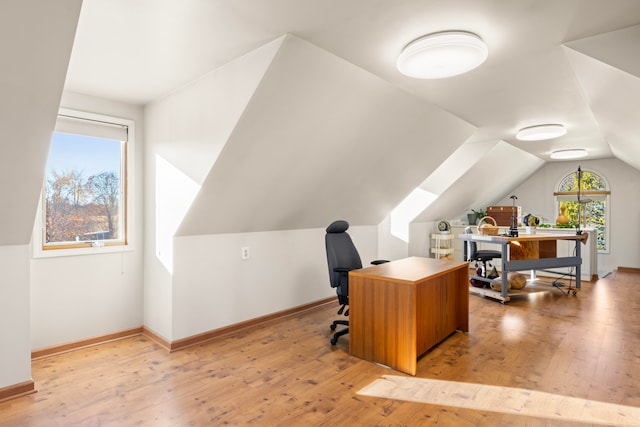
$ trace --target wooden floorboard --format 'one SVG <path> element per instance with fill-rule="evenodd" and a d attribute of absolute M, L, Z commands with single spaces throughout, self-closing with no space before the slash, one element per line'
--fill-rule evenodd
<path fill-rule="evenodd" d="M 333 348 L 329 343 L 329 325 L 338 307 L 326 306 L 182 350 L 170 353 L 142 335 L 33 361 L 32 373 L 38 393 L 0 403 L 0 426 L 212 426 L 216 425 L 299 426 L 417 426 L 422 425 L 465 426 L 566 426 L 590 425 L 573 420 L 517 415 L 358 395 L 358 391 L 385 375 L 405 375 L 348 355 L 348 334 Z M 578 296 L 566 296 L 556 289 L 515 298 L 505 305 L 487 298 L 470 295 L 470 334 L 455 333 L 420 359 L 415 377 L 517 388 L 640 408 L 640 274 L 617 272 L 595 283 L 584 282 Z"/>

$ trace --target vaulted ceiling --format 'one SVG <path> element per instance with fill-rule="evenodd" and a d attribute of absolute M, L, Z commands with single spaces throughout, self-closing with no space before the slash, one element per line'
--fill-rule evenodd
<path fill-rule="evenodd" d="M 618 0 L 613 4 L 606 0 L 414 0 L 322 0 L 137 0 L 85 0 L 66 84 L 67 90 L 138 103 L 144 103 L 162 96 L 208 72 L 286 33 L 291 33 L 387 81 L 410 94 L 452 113 L 478 128 L 471 141 L 502 140 L 549 162 L 550 151 L 578 146 L 589 150 L 591 159 L 617 155 L 623 160 L 640 159 L 640 152 L 630 143 L 637 134 L 631 106 L 613 120 L 604 112 L 611 100 L 601 90 L 605 84 L 608 92 L 626 93 L 630 99 L 637 93 L 640 78 L 639 31 L 640 1 Z M 401 75 L 395 68 L 396 57 L 407 43 L 422 35 L 443 30 L 465 30 L 478 33 L 489 45 L 489 58 L 481 67 L 467 74 L 444 80 L 416 80 Z M 521 127 L 548 122 L 565 124 L 569 131 L 565 137 L 541 143 L 525 143 L 514 140 L 515 132 Z"/>
<path fill-rule="evenodd" d="M 550 160 L 552 150 L 583 147 L 589 151 L 589 160 L 614 156 L 640 170 L 640 145 L 637 141 L 640 106 L 640 54 L 640 2 L 633 0 L 586 0 L 401 0 L 390 1 L 354 0 L 227 0 L 139 1 L 134 4 L 126 0 L 97 1 L 85 0 L 66 86 L 68 90 L 143 104 L 163 97 L 200 76 L 286 34 L 292 34 L 404 92 L 475 127 L 470 137 L 449 146 L 449 153 L 440 168 L 425 168 L 426 181 L 414 183 L 424 189 L 437 187 L 438 199 L 416 219 L 421 221 L 453 216 L 465 212 L 469 206 L 481 206 L 495 202 Z M 401 75 L 395 68 L 395 59 L 405 45 L 421 35 L 444 30 L 467 30 L 480 35 L 489 46 L 489 57 L 481 67 L 466 74 L 443 80 L 418 80 Z M 515 139 L 517 129 L 541 123 L 563 123 L 569 131 L 564 137 L 538 142 L 522 142 Z M 485 178 L 488 164 L 501 166 L 493 168 L 491 188 L 479 192 L 477 184 Z M 306 82 L 309 88 L 321 80 L 322 85 L 332 85 L 326 78 L 310 75 Z M 406 187 L 393 197 L 398 201 L 408 194 Z M 440 142 L 426 139 L 422 143 L 437 147 Z M 243 121 L 242 130 L 259 125 Z M 386 204 L 369 206 L 374 212 Z M 277 80 L 286 87 L 284 76 Z M 344 83 L 336 80 L 335 88 Z"/>
<path fill-rule="evenodd" d="M 333 217 L 348 218 L 356 224 L 377 224 L 412 190 L 469 138 L 475 127 L 451 114 L 406 93 L 374 75 L 295 36 L 287 35 L 243 57 L 243 67 L 264 73 L 240 117 L 232 119 L 235 126 L 211 169 L 177 234 L 188 235 L 312 228 L 325 226 Z M 234 63 L 206 76 L 178 93 L 150 106 L 148 117 L 152 127 L 162 125 L 153 113 L 172 104 L 176 112 L 184 93 L 192 94 L 191 99 L 216 99 L 211 81 L 231 82 L 230 75 L 238 75 L 240 64 Z M 264 50 L 272 54 L 267 68 L 261 65 L 266 56 Z M 233 87 L 245 87 L 251 84 L 234 81 Z M 168 160 L 175 162 L 175 155 L 168 154 Z"/>
<path fill-rule="evenodd" d="M 142 105 L 165 98 L 196 79 L 288 33 L 393 88 L 398 97 L 411 99 L 433 112 L 432 118 L 450 114 L 473 131 L 441 152 L 433 149 L 435 164 L 426 161 L 421 177 L 408 175 L 414 183 L 397 186 L 389 200 L 402 200 L 410 186 L 421 187 L 441 196 L 418 219 L 429 220 L 465 211 L 470 206 L 480 206 L 501 197 L 548 161 L 553 150 L 578 147 L 588 149 L 590 160 L 614 156 L 640 170 L 640 126 L 640 3 L 636 0 L 489 0 L 213 0 L 84 0 L 74 41 L 78 2 L 65 2 L 66 7 L 46 8 L 43 0 L 12 0 L 1 4 L 3 60 L 2 83 L 11 96 L 2 100 L 4 129 L 28 128 L 35 135 L 14 132 L 6 139 L 22 143 L 1 144 L 2 183 L 38 168 L 26 178 L 25 187 L 12 192 L 10 184 L 2 184 L 3 199 L 10 198 L 25 206 L 16 215 L 0 209 L 0 223 L 17 220 L 25 230 L 34 215 L 48 142 L 46 136 L 52 128 L 71 42 L 73 46 L 63 90 Z M 489 46 L 489 57 L 481 67 L 466 74 L 443 80 L 416 80 L 402 75 L 395 69 L 395 60 L 404 45 L 422 35 L 444 30 L 468 30 L 481 36 Z M 568 135 L 548 141 L 523 143 L 513 137 L 519 128 L 547 122 L 566 124 Z M 264 119 L 261 99 L 275 89 L 263 85 L 249 104 L 235 132 L 247 132 Z M 461 198 L 486 175 L 486 164 L 501 165 L 496 185 L 490 195 L 475 191 L 466 198 Z M 293 56 L 276 62 L 279 74 L 267 73 L 272 84 L 283 84 L 300 65 Z M 244 144 L 238 135 L 221 161 L 237 162 L 235 152 Z M 0 243 L 24 241 L 24 232 L 2 229 L 4 235 L 13 235 Z M 316 77 L 310 69 L 300 89 L 313 92 Z M 400 129 L 408 118 L 387 116 L 388 128 Z M 220 170 L 202 171 L 202 180 L 213 180 L 227 166 L 223 163 Z M 335 80 L 333 90 L 349 83 L 349 78 Z M 432 139 L 423 142 L 417 139 L 408 145 L 440 144 Z M 295 102 L 293 93 L 283 97 L 285 102 Z M 361 214 L 362 222 L 378 219 Z M 28 158 L 30 164 L 13 161 Z M 376 212 L 384 204 L 369 207 Z M 325 76 L 322 84 L 332 86 Z M 12 120 L 14 112 L 21 120 Z"/>

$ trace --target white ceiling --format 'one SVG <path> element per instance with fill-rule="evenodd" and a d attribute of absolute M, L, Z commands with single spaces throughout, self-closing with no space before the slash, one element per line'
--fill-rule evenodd
<path fill-rule="evenodd" d="M 59 105 L 80 7 L 81 0 L 67 1 L 62 5 L 51 2 L 36 2 L 32 0 L 3 0 L 0 5 L 0 123 L 3 138 L 0 142 L 0 193 L 4 202 L 0 205 L 0 246 L 24 244 L 29 242 L 42 185 L 49 143 Z"/>
<path fill-rule="evenodd" d="M 44 172 L 48 143 L 63 90 L 142 105 L 168 96 L 207 73 L 288 34 L 362 70 L 362 81 L 377 77 L 399 92 L 410 94 L 426 111 L 423 122 L 437 125 L 439 113 L 448 112 L 471 130 L 471 136 L 443 142 L 443 133 L 425 135 L 410 145 L 403 132 L 408 114 L 389 122 L 385 132 L 396 132 L 384 144 L 409 144 L 414 151 L 436 146 L 440 157 L 432 150 L 411 179 L 387 191 L 371 190 L 376 195 L 361 206 L 368 214 L 352 215 L 356 224 L 376 223 L 417 185 L 440 196 L 418 219 L 424 221 L 454 216 L 472 206 L 485 206 L 501 199 L 549 159 L 551 150 L 579 147 L 588 149 L 592 159 L 614 156 L 640 171 L 640 0 L 168 0 L 83 0 L 78 23 L 79 0 L 52 3 L 47 0 L 3 0 L 0 4 L 0 43 L 3 47 L 0 85 L 4 96 L 0 106 L 5 142 L 0 144 L 0 193 L 13 203 L 0 207 L 0 245 L 29 242 Z M 478 33 L 489 45 L 490 57 L 481 67 L 469 73 L 444 80 L 431 81 L 415 80 L 398 74 L 393 63 L 404 44 L 426 33 L 443 30 L 466 30 Z M 546 142 L 521 143 L 513 138 L 519 127 L 558 121 L 567 125 L 568 135 Z M 329 131 L 347 141 L 345 126 L 366 140 L 370 129 L 353 121 L 354 109 Z M 307 77 L 309 91 L 319 84 L 334 88 L 347 81 L 341 74 L 320 76 L 318 70 Z M 506 165 L 490 171 L 495 180 L 490 192 L 465 193 L 487 175 L 487 165 Z M 280 77 L 267 73 L 280 87 L 289 87 L 286 70 L 295 69 L 300 56 L 293 56 L 287 66 L 279 68 Z M 252 109 L 254 122 L 229 122 L 226 129 L 254 129 L 264 115 Z M 283 109 L 294 95 L 277 92 Z M 198 172 L 202 179 L 217 172 L 209 168 Z M 274 182 L 279 178 L 275 172 L 262 171 Z M 317 227 L 317 223 L 309 219 L 300 227 Z M 280 125 L 293 129 L 296 125 L 283 119 Z M 245 177 L 234 185 L 254 185 Z M 407 179 L 406 171 L 397 169 L 393 172 Z M 369 92 L 358 100 L 366 105 Z"/>
<path fill-rule="evenodd" d="M 606 85 L 612 93 L 636 92 L 640 79 L 640 27 L 629 28 L 640 24 L 640 0 L 371 0 L 84 0 L 66 83 L 65 90 L 141 104 L 160 98 L 204 74 L 286 33 L 291 33 L 372 73 L 396 86 L 457 116 L 478 128 L 468 143 L 501 140 L 547 161 L 552 150 L 577 147 L 586 148 L 592 158 L 617 157 L 640 169 L 640 149 L 636 143 L 639 102 L 637 96 L 628 107 L 632 112 L 613 120 L 606 107 L 611 98 L 591 96 L 597 83 L 589 79 L 592 67 L 613 67 Z M 489 58 L 481 67 L 467 74 L 444 80 L 416 80 L 400 75 L 395 68 L 395 58 L 406 43 L 424 34 L 443 30 L 465 30 L 478 33 L 489 45 Z M 566 136 L 551 141 L 522 143 L 514 139 L 515 132 L 522 127 L 549 122 L 565 124 L 569 130 Z"/>

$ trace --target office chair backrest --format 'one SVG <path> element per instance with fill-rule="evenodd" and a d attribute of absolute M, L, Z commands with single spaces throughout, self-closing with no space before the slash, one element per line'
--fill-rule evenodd
<path fill-rule="evenodd" d="M 476 257 L 478 252 L 477 247 L 477 243 L 472 241 L 468 241 L 468 257 L 464 259 L 471 260 L 475 260 Z"/>
<path fill-rule="evenodd" d="M 337 268 L 359 269 L 362 268 L 361 258 L 352 240 L 346 231 L 349 227 L 348 221 L 338 220 L 330 224 L 326 229 L 325 241 L 330 281 L 331 287 L 336 287 L 346 285 L 343 281 L 348 280 L 348 276 L 343 273 L 341 274 L 333 270 Z"/>
<path fill-rule="evenodd" d="M 474 260 L 477 253 L 477 243 L 472 241 L 465 241 L 463 248 L 463 256 L 464 260 L 469 261 Z M 472 230 L 470 226 L 466 226 L 465 229 L 465 234 L 472 234 Z"/>

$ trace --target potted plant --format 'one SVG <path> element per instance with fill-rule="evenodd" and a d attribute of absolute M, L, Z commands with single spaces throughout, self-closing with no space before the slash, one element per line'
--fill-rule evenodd
<path fill-rule="evenodd" d="M 469 225 L 476 225 L 479 220 L 484 217 L 487 216 L 487 211 L 482 209 L 471 209 L 472 214 L 471 212 L 467 214 Z"/>

